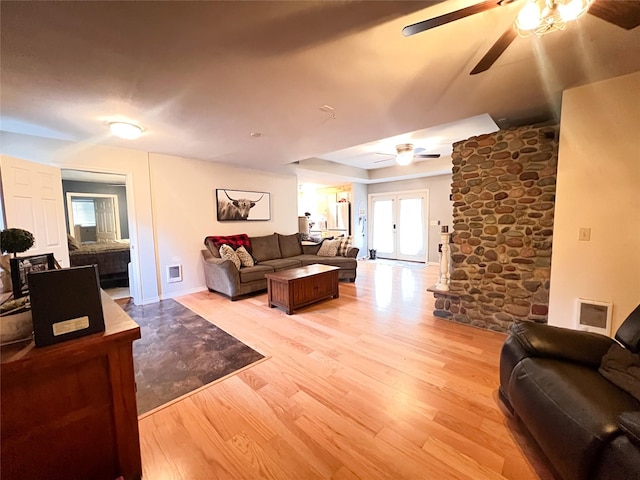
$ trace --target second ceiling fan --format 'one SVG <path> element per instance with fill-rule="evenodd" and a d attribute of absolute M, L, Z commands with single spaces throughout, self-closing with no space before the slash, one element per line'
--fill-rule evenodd
<path fill-rule="evenodd" d="M 502 54 L 518 35 L 525 37 L 533 34 L 541 36 L 552 31 L 563 29 L 566 23 L 576 19 L 587 12 L 619 27 L 630 30 L 640 25 L 640 0 L 527 0 L 513 24 L 494 44 L 469 74 L 474 75 L 488 70 Z M 403 30 L 403 36 L 410 36 L 476 14 L 515 2 L 520 0 L 487 0 L 465 8 L 406 26 Z"/>
<path fill-rule="evenodd" d="M 380 153 L 378 152 L 379 155 L 395 156 L 395 160 L 399 165 L 404 166 L 408 165 L 412 162 L 414 158 L 439 158 L 441 154 L 434 154 L 422 153 L 426 149 L 418 147 L 414 149 L 414 145 L 410 143 L 396 145 L 396 154 Z M 378 163 L 390 160 L 390 159 L 376 160 L 374 163 Z"/>

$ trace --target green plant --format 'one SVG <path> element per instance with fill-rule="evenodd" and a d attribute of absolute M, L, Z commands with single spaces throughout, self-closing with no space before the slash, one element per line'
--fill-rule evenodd
<path fill-rule="evenodd" d="M 25 252 L 34 245 L 34 237 L 30 232 L 23 229 L 15 228 L 10 228 L 0 231 L 0 251 L 10 253 L 12 253 L 15 259 L 17 253 Z"/>

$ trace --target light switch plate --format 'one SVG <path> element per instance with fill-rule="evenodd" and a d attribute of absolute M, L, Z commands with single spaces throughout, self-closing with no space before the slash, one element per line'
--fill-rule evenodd
<path fill-rule="evenodd" d="M 590 241 L 590 238 L 591 230 L 592 229 L 583 227 L 579 229 L 579 236 L 578 240 L 581 241 Z"/>

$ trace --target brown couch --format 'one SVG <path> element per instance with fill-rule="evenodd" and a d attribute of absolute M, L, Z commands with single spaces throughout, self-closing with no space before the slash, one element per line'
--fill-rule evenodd
<path fill-rule="evenodd" d="M 271 235 L 256 237 L 250 237 L 250 253 L 258 263 L 254 266 L 237 268 L 232 261 L 221 258 L 217 248 L 204 240 L 209 248 L 201 250 L 203 258 L 206 284 L 209 290 L 221 293 L 235 300 L 241 296 L 267 289 L 265 274 L 287 269 L 316 264 L 322 264 L 340 267 L 339 278 L 343 280 L 355 281 L 356 277 L 358 248 L 352 247 L 345 256 L 324 257 L 316 255 L 322 244 L 303 245 L 298 234 L 286 235 L 275 233 Z"/>

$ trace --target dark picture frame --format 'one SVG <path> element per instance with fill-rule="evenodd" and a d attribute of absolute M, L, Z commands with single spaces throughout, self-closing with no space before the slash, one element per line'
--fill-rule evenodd
<path fill-rule="evenodd" d="M 28 281 L 28 273 L 41 271 L 52 270 L 56 268 L 56 263 L 53 252 L 41 254 L 14 258 L 10 258 L 10 266 L 14 300 L 23 297 L 29 294 Z"/>
<path fill-rule="evenodd" d="M 262 192 L 226 189 L 216 189 L 216 199 L 217 221 L 267 221 L 271 219 L 270 210 L 270 192 Z"/>

